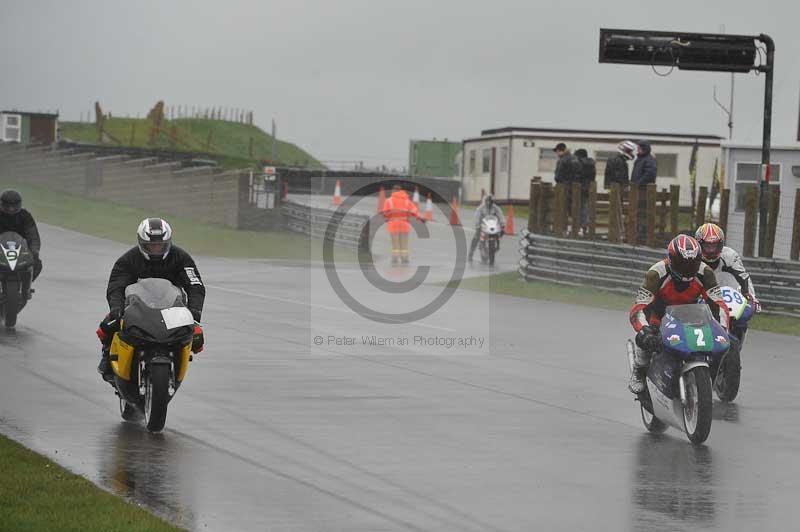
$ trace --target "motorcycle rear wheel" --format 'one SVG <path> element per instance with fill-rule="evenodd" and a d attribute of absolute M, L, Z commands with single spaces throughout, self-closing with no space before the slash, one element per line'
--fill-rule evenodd
<path fill-rule="evenodd" d="M 722 402 L 733 402 L 738 394 L 741 376 L 741 359 L 739 350 L 732 350 L 727 354 L 723 364 L 719 371 L 721 372 L 721 379 L 717 391 L 717 395 Z"/>
<path fill-rule="evenodd" d="M 5 327 L 10 329 L 15 327 L 17 321 L 17 317 L 20 306 L 20 301 L 21 297 L 19 284 L 17 280 L 10 279 L 5 282 L 5 297 L 3 313 Z"/>
<path fill-rule="evenodd" d="M 145 406 L 144 411 L 145 417 L 145 421 L 148 431 L 153 432 L 159 432 L 163 430 L 166 420 L 169 397 L 168 391 L 170 367 L 165 364 L 151 364 L 149 368 L 149 374 L 146 378 L 145 389 Z"/>
<path fill-rule="evenodd" d="M 140 420 L 142 416 L 140 411 L 133 405 L 129 403 L 122 398 L 120 398 L 120 413 L 123 420 L 128 421 L 136 421 Z"/>
<path fill-rule="evenodd" d="M 702 444 L 708 437 L 710 432 L 712 419 L 712 389 L 709 368 L 704 366 L 698 366 L 688 371 L 683 375 L 686 391 L 686 403 L 683 408 L 684 426 L 687 436 L 693 444 Z"/>
<path fill-rule="evenodd" d="M 641 411 L 641 415 L 643 423 L 647 431 L 651 433 L 657 434 L 661 434 L 668 428 L 667 425 L 660 420 L 651 413 L 642 405 L 640 405 Z"/>

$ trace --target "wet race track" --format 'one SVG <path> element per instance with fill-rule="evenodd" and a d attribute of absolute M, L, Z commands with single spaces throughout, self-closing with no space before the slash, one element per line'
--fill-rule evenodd
<path fill-rule="evenodd" d="M 340 303 L 319 261 L 303 262 L 197 258 L 208 288 L 204 320 L 208 348 L 197 357 L 170 408 L 165 433 L 151 436 L 140 425 L 122 423 L 113 391 L 95 372 L 100 347 L 93 333 L 105 310 L 105 283 L 112 263 L 126 246 L 46 226 L 43 231 L 45 269 L 32 302 L 21 314 L 17 332 L 0 334 L 0 430 L 111 491 L 134 500 L 189 530 L 364 531 L 390 530 L 473 531 L 604 530 L 791 530 L 800 517 L 799 400 L 800 351 L 797 338 L 753 331 L 744 350 L 742 391 L 734 405 L 716 404 L 711 435 L 706 446 L 694 447 L 673 428 L 660 437 L 644 433 L 637 405 L 627 391 L 624 342 L 631 332 L 624 313 L 460 290 L 436 312 L 416 323 L 379 323 L 357 315 Z M 358 266 L 342 265 L 339 275 L 356 299 L 378 308 L 388 297 L 366 288 Z M 426 283 L 407 298 L 391 299 L 392 310 L 419 308 L 443 289 Z M 511 269 L 515 244 L 506 238 L 505 267 Z M 436 263 L 430 279 L 448 279 L 448 268 Z"/>

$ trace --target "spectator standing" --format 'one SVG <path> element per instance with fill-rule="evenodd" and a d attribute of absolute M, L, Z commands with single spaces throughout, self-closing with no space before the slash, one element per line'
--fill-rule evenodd
<path fill-rule="evenodd" d="M 571 187 L 572 183 L 578 181 L 579 164 L 577 159 L 570 151 L 564 142 L 557 144 L 554 150 L 558 157 L 555 171 L 554 180 L 556 184 L 563 184 L 566 188 L 566 202 L 567 206 L 571 205 Z"/>
<path fill-rule="evenodd" d="M 639 186 L 638 215 L 638 234 L 639 240 L 643 240 L 646 234 L 646 210 L 647 206 L 645 190 L 647 185 L 656 182 L 657 170 L 657 163 L 655 158 L 652 154 L 651 146 L 648 140 L 640 140 L 638 143 L 637 156 L 631 175 L 631 186 Z"/>
<path fill-rule="evenodd" d="M 629 181 L 629 173 L 628 162 L 634 159 L 638 148 L 636 144 L 627 140 L 620 143 L 617 147 L 618 153 L 607 160 L 604 176 L 604 188 L 609 191 L 614 183 L 619 184 L 621 189 L 627 188 Z"/>
<path fill-rule="evenodd" d="M 588 233 L 588 206 L 589 190 L 592 182 L 596 181 L 596 164 L 594 159 L 588 156 L 587 150 L 583 149 L 579 149 L 574 152 L 578 163 L 578 177 L 581 184 L 581 195 L 580 220 L 582 233 L 585 237 Z"/>

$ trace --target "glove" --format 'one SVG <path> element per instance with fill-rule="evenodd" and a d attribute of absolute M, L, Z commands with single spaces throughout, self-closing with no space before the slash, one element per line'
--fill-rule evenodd
<path fill-rule="evenodd" d="M 203 330 L 199 323 L 195 321 L 194 330 L 194 334 L 191 348 L 192 352 L 196 354 L 202 352 L 204 348 L 204 335 Z"/>
<path fill-rule="evenodd" d="M 642 328 L 637 334 L 635 340 L 637 346 L 646 351 L 650 352 L 658 350 L 661 345 L 661 341 L 660 334 L 657 328 L 648 325 Z"/>
<path fill-rule="evenodd" d="M 748 299 L 755 313 L 761 313 L 762 311 L 762 307 L 760 303 L 755 297 L 751 296 Z"/>
<path fill-rule="evenodd" d="M 96 333 L 101 342 L 105 344 L 112 338 L 115 333 L 120 331 L 120 322 L 122 315 L 121 309 L 117 308 L 113 308 L 100 323 Z"/>

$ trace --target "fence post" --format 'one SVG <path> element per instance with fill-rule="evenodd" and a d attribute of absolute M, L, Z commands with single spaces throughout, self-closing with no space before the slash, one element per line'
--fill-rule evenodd
<path fill-rule="evenodd" d="M 796 191 L 794 207 L 793 229 L 790 256 L 790 260 L 798 260 L 800 257 L 800 187 Z"/>
<path fill-rule="evenodd" d="M 588 218 L 589 228 L 588 226 L 589 238 L 595 240 L 596 228 L 597 194 L 597 185 L 596 181 L 592 181 L 589 186 L 588 197 Z"/>
<path fill-rule="evenodd" d="M 136 122 L 132 120 L 131 127 L 131 131 L 129 145 L 131 146 L 135 146 L 135 140 Z"/>
<path fill-rule="evenodd" d="M 553 223 L 554 227 L 553 230 L 556 236 L 564 236 L 565 225 L 567 212 L 566 211 L 566 186 L 562 184 L 557 184 L 554 188 L 555 202 L 554 200 Z"/>
<path fill-rule="evenodd" d="M 542 234 L 549 234 L 554 231 L 555 222 L 552 209 L 555 201 L 555 192 L 552 183 L 541 183 L 541 197 L 539 200 L 539 205 L 538 224 Z"/>
<path fill-rule="evenodd" d="M 706 206 L 706 202 L 708 194 L 708 187 L 702 185 L 699 189 L 696 206 L 695 212 L 694 227 L 698 227 L 705 222 Z"/>
<path fill-rule="evenodd" d="M 608 241 L 611 243 L 620 243 L 621 218 L 622 220 L 621 206 L 620 185 L 617 183 L 613 183 L 609 192 L 609 204 L 608 227 Z"/>
<path fill-rule="evenodd" d="M 663 235 L 666 231 L 666 221 L 668 209 L 668 192 L 666 188 L 662 188 L 659 196 L 660 198 L 660 203 L 657 209 L 658 213 L 657 230 L 658 235 L 663 238 Z"/>
<path fill-rule="evenodd" d="M 765 248 L 765 256 L 768 258 L 772 258 L 774 254 L 775 239 L 777 226 L 777 221 L 779 216 L 780 198 L 780 185 L 769 187 L 770 192 L 769 197 L 768 224 Z"/>
<path fill-rule="evenodd" d="M 638 227 L 638 212 L 639 192 L 639 188 L 638 184 L 631 184 L 629 191 L 629 199 L 627 227 L 627 243 L 633 245 L 637 245 Z"/>
<path fill-rule="evenodd" d="M 680 199 L 680 185 L 670 185 L 670 232 L 672 237 L 678 233 L 679 229 L 679 211 L 680 207 L 679 203 Z"/>
<path fill-rule="evenodd" d="M 646 187 L 646 240 L 645 244 L 649 247 L 654 247 L 654 238 L 656 218 L 657 200 L 657 188 L 656 184 L 648 184 Z"/>
<path fill-rule="evenodd" d="M 530 185 L 529 200 L 528 231 L 531 232 L 538 233 L 539 231 L 538 223 L 539 215 L 539 211 L 537 203 L 541 198 L 541 185 L 532 179 L 531 178 Z"/>
<path fill-rule="evenodd" d="M 755 246 L 755 231 L 757 208 L 757 193 L 758 191 L 756 186 L 747 187 L 745 208 L 744 231 L 744 240 L 742 253 L 744 257 L 753 257 Z"/>
<path fill-rule="evenodd" d="M 581 221 L 581 199 L 582 201 L 581 192 L 581 183 L 575 182 L 570 185 L 567 185 L 571 187 L 571 227 L 570 236 L 577 239 L 580 233 Z"/>
<path fill-rule="evenodd" d="M 721 192 L 720 202 L 719 221 L 718 225 L 722 228 L 724 232 L 727 232 L 727 228 L 729 211 L 730 189 L 723 189 Z"/>

